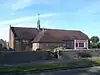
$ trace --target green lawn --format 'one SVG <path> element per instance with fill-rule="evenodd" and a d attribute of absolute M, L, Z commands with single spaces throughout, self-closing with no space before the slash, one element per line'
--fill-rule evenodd
<path fill-rule="evenodd" d="M 100 65 L 100 58 L 94 60 L 84 59 L 77 59 L 69 60 L 68 62 L 58 63 L 52 63 L 54 62 L 50 63 L 35 65 L 29 64 L 22 66 L 8 66 L 10 67 L 7 66 L 0 68 L 0 72 L 41 72 L 49 70 L 55 70 L 62 69 L 66 69 L 67 70 L 68 69 L 77 68 L 90 67 Z"/>

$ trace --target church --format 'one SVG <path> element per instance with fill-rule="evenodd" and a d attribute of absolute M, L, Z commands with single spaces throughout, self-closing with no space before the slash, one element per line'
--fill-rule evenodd
<path fill-rule="evenodd" d="M 45 28 L 41 28 L 40 20 L 38 17 L 37 26 L 36 28 L 22 27 L 16 27 L 10 26 L 9 35 L 9 44 L 10 48 L 15 49 L 17 51 L 29 51 L 44 50 L 50 50 L 54 49 L 58 47 L 62 47 L 68 49 L 88 49 L 88 41 L 89 39 L 87 35 L 81 31 L 77 30 L 71 30 L 55 29 Z"/>

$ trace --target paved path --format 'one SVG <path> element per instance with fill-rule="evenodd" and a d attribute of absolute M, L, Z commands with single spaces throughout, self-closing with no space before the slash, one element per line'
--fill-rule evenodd
<path fill-rule="evenodd" d="M 25 75 L 100 75 L 100 67 L 94 67 L 90 68 L 78 69 L 66 70 L 60 71 L 50 72 L 40 73 L 26 74 L 22 74 Z"/>

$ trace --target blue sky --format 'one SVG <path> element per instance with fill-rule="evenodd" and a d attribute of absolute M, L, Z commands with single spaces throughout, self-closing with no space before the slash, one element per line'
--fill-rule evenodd
<path fill-rule="evenodd" d="M 29 27 L 36 27 L 37 15 L 38 13 L 42 14 L 40 15 L 41 23 L 41 27 L 50 28 L 54 28 L 72 30 L 80 30 L 87 34 L 90 37 L 94 35 L 100 37 L 100 28 L 99 30 L 100 24 L 100 0 L 0 0 L 0 30 L 1 30 L 0 34 L 0 38 L 1 38 L 8 41 L 9 39 L 9 25 L 11 24 L 12 26 Z"/>

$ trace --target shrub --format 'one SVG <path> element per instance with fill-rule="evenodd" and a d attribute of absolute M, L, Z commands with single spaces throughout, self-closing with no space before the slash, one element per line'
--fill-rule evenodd
<path fill-rule="evenodd" d="M 51 58 L 55 58 L 55 53 L 50 51 L 49 50 L 49 54 Z"/>
<path fill-rule="evenodd" d="M 89 53 L 83 52 L 79 53 L 78 52 L 78 57 L 83 57 L 81 58 L 88 57 L 92 57 Z"/>
<path fill-rule="evenodd" d="M 40 51 L 42 49 L 38 48 L 37 47 L 36 51 Z"/>

